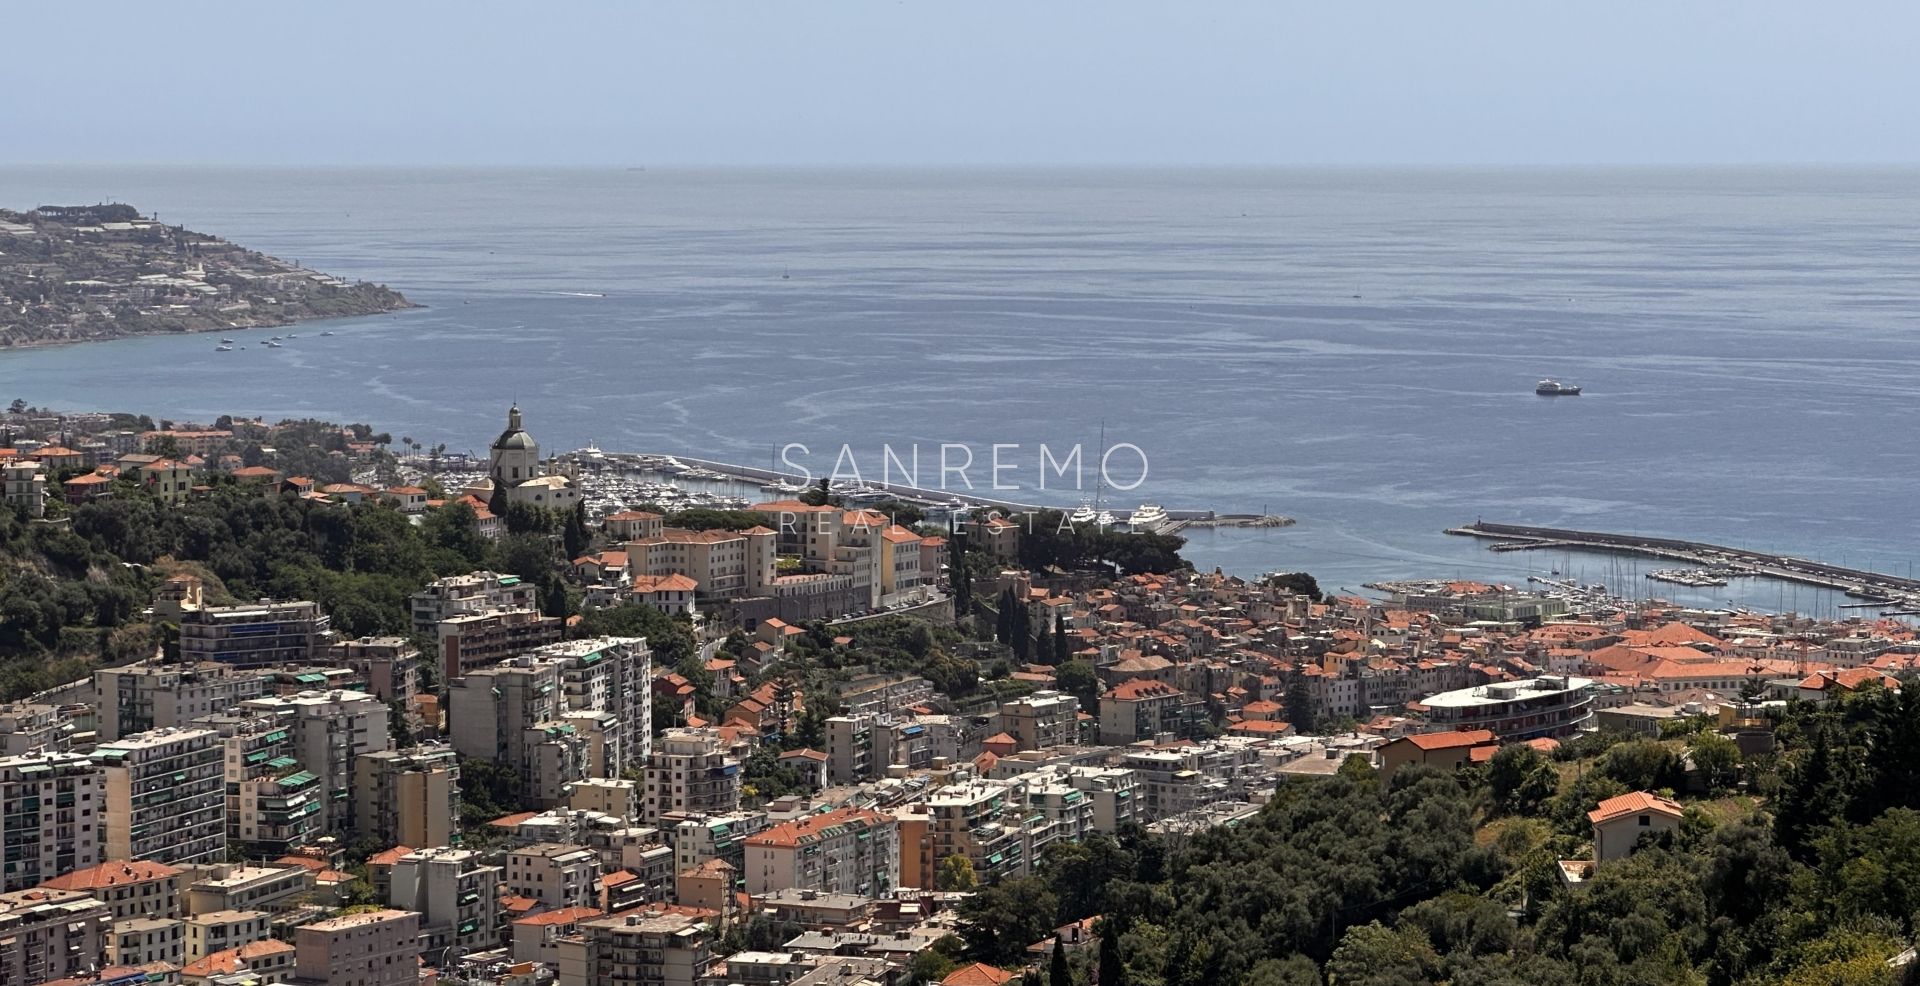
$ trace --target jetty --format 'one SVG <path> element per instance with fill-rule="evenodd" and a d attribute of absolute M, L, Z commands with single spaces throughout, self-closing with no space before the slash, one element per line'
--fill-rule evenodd
<path fill-rule="evenodd" d="M 1492 550 L 1554 549 L 1616 552 L 1655 557 L 1687 564 L 1690 578 L 1697 572 L 1711 573 L 1715 580 L 1743 576 L 1765 577 L 1836 590 L 1874 605 L 1888 605 L 1903 609 L 1920 609 L 1920 579 L 1834 565 L 1819 561 L 1697 541 L 1632 534 L 1587 531 L 1478 521 L 1446 530 L 1447 534 L 1492 540 Z"/>

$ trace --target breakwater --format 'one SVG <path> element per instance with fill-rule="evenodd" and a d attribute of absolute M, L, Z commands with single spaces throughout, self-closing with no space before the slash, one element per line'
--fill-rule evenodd
<path fill-rule="evenodd" d="M 1447 530 L 1448 534 L 1493 540 L 1492 550 L 1520 550 L 1548 548 L 1622 552 L 1674 560 L 1731 574 L 1766 577 L 1842 591 L 1852 597 L 1910 608 L 1920 607 L 1920 579 L 1844 567 L 1814 560 L 1689 540 L 1620 533 L 1598 532 L 1479 521 Z"/>

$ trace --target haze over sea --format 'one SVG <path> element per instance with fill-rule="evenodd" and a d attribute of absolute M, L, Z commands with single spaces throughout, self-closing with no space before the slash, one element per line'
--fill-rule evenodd
<path fill-rule="evenodd" d="M 922 447 L 928 481 L 939 443 L 1020 443 L 1010 498 L 1075 505 L 1081 492 L 1035 490 L 1038 446 L 1130 442 L 1151 457 L 1146 484 L 1107 503 L 1290 514 L 1299 526 L 1273 531 L 1191 531 L 1190 558 L 1242 574 L 1304 568 L 1332 588 L 1385 578 L 1451 576 L 1513 581 L 1554 568 L 1640 594 L 1649 563 L 1592 555 L 1495 554 L 1441 529 L 1478 518 L 1659 534 L 1750 546 L 1905 574 L 1920 557 L 1920 439 L 1920 170 L 1148 171 L 231 170 L 191 168 L 0 168 L 0 206 L 117 202 L 334 274 L 389 283 L 428 310 L 300 327 L 286 348 L 215 353 L 204 334 L 0 353 L 0 397 L 71 409 L 115 408 L 204 422 L 224 412 L 353 420 L 455 449 L 483 449 L 516 399 L 544 447 L 677 452 L 764 466 L 780 443 L 806 442 L 821 472 L 844 441 L 873 480 L 882 445 Z M 1672 599 L 1832 613 L 1833 595 L 1739 580 L 1722 590 L 1659 589 Z M 1586 387 L 1580 398 L 1536 398 L 1534 381 L 1551 376 Z"/>

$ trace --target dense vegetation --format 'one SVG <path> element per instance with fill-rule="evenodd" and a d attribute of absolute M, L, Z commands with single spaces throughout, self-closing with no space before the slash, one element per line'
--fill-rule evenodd
<path fill-rule="evenodd" d="M 1371 770 L 1352 761 L 1333 778 L 1288 780 L 1254 820 L 1176 845 L 1136 830 L 1049 849 L 1036 876 L 986 888 L 963 908 L 966 957 L 1011 965 L 1060 924 L 1100 914 L 1103 939 L 1099 986 L 1401 986 L 1436 982 L 1472 986 L 1637 986 L 1641 984 L 1891 986 L 1920 980 L 1914 967 L 1887 964 L 1912 941 L 1920 908 L 1920 747 L 1920 690 L 1857 698 L 1831 708 L 1792 707 L 1777 730 L 1780 752 L 1724 762 L 1731 743 L 1694 721 L 1665 741 L 1592 735 L 1549 757 L 1522 746 L 1505 748 L 1492 764 L 1455 773 L 1405 767 L 1384 791 Z M 1641 787 L 1701 790 L 1676 834 L 1644 840 L 1636 855 L 1601 865 L 1584 885 L 1565 886 L 1556 861 L 1590 854 L 1588 812 L 1601 799 Z"/>
<path fill-rule="evenodd" d="M 488 568 L 536 580 L 548 608 L 571 613 L 578 602 L 556 573 L 561 551 L 578 535 L 575 517 L 537 518 L 527 531 L 493 541 L 480 535 L 473 509 L 457 503 L 427 514 L 418 522 L 386 504 L 332 505 L 221 483 L 208 496 L 170 506 L 132 482 L 120 482 L 111 497 L 72 508 L 64 524 L 29 524 L 14 509 L 0 509 L 0 694 L 11 698 L 81 676 L 94 664 L 128 662 L 151 654 L 158 640 L 140 615 L 159 581 L 182 572 L 203 579 L 211 603 L 270 598 L 317 600 L 331 616 L 334 629 L 344 636 L 411 633 L 408 597 L 432 579 Z M 669 665 L 694 652 L 690 631 L 682 624 L 644 607 L 622 607 L 593 615 L 576 629 L 580 632 L 644 633 Z"/>

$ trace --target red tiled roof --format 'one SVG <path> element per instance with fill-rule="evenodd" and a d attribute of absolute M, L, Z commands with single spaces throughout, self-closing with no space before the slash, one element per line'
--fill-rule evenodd
<path fill-rule="evenodd" d="M 1422 751 L 1471 747 L 1495 741 L 1495 735 L 1489 730 L 1470 730 L 1415 734 L 1404 738 Z"/>
<path fill-rule="evenodd" d="M 75 871 L 44 881 L 41 886 L 68 891 L 89 891 L 103 887 L 151 881 L 179 875 L 183 870 L 152 861 L 114 861 Z"/>
<path fill-rule="evenodd" d="M 842 825 L 853 825 L 863 828 L 877 826 L 892 821 L 892 817 L 876 811 L 853 808 L 844 808 L 798 819 L 770 828 L 747 838 L 745 845 L 781 848 L 793 848 L 819 840 L 828 831 Z"/>
<path fill-rule="evenodd" d="M 1600 801 L 1596 809 L 1587 813 L 1591 823 L 1598 824 L 1643 811 L 1651 811 L 1677 818 L 1683 814 L 1682 806 L 1671 800 L 1642 790 Z"/>

